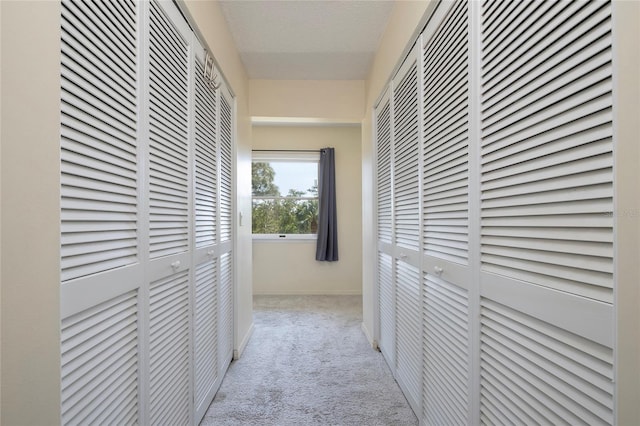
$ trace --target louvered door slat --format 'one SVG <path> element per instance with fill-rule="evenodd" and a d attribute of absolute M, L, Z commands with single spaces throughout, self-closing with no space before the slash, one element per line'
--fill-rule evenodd
<path fill-rule="evenodd" d="M 69 424 L 103 423 L 109 416 L 118 415 L 136 422 L 137 417 L 138 379 L 138 363 L 137 292 L 130 292 L 70 317 L 66 318 L 62 321 L 61 357 L 62 355 L 61 373 L 62 423 Z"/>
<path fill-rule="evenodd" d="M 417 64 L 414 62 L 401 77 L 393 92 L 393 189 L 395 242 L 398 246 L 416 250 L 419 250 L 419 203 L 418 199 L 419 177 L 418 167 L 419 159 L 415 154 L 419 146 L 418 133 L 418 117 Z"/>
<path fill-rule="evenodd" d="M 592 44 L 579 39 L 587 32 L 594 30 L 594 37 L 591 42 L 595 41 L 604 34 L 598 26 L 606 21 L 608 14 L 606 4 L 602 2 L 577 2 L 572 4 L 568 2 L 551 2 L 554 7 L 550 10 L 549 15 L 560 12 L 550 20 L 535 20 L 527 19 L 526 24 L 521 27 L 527 30 L 520 34 L 516 32 L 512 35 L 521 39 L 506 45 L 499 43 L 495 46 L 501 54 L 494 60 L 494 65 L 499 65 L 502 61 L 509 60 L 505 67 L 496 66 L 487 76 L 492 82 L 485 80 L 486 96 L 496 102 L 504 97 L 506 93 L 496 94 L 501 92 L 511 84 L 515 83 L 511 90 L 516 90 L 522 85 L 535 85 L 535 78 L 546 78 L 542 75 L 550 68 L 564 69 L 559 63 L 567 60 L 566 51 L 579 52 L 583 48 Z M 512 52 L 510 48 L 505 46 L 516 46 L 518 51 Z M 539 68 L 541 64 L 548 64 L 548 68 Z M 522 82 L 517 85 L 518 78 L 522 78 Z"/>
<path fill-rule="evenodd" d="M 88 24 L 88 27 L 92 32 L 106 36 L 102 40 L 108 47 L 109 50 L 119 52 L 117 56 L 127 56 L 135 54 L 136 47 L 129 37 L 125 27 L 121 28 L 121 25 L 128 22 L 125 16 L 124 22 L 114 16 L 115 8 L 108 8 L 104 5 L 97 3 L 94 9 L 88 8 L 83 10 L 84 12 L 83 17 Z M 121 33 L 121 29 L 126 32 Z"/>
<path fill-rule="evenodd" d="M 514 381 L 509 379 L 503 380 L 496 379 L 493 374 L 498 369 L 506 367 L 497 360 L 493 360 L 493 364 L 486 367 L 485 375 L 490 376 L 495 380 L 484 384 L 484 388 L 488 391 L 480 398 L 484 409 L 481 413 L 481 419 L 483 419 L 483 424 L 502 424 L 506 419 L 513 424 L 520 422 L 524 419 L 529 423 L 555 424 L 564 422 L 562 418 L 556 415 L 545 406 L 537 401 L 533 401 L 527 397 L 527 391 L 519 386 L 517 377 Z M 526 404 L 518 405 L 509 400 L 501 400 L 510 393 L 515 393 L 522 397 L 526 400 Z M 510 371 L 506 375 L 511 376 Z"/>
<path fill-rule="evenodd" d="M 581 117 L 602 112 L 607 112 L 611 105 L 610 91 L 606 88 L 608 83 L 604 81 L 580 91 L 571 101 L 555 104 L 553 98 L 547 101 L 552 103 L 550 107 L 539 111 L 530 111 L 535 115 L 521 116 L 522 120 L 514 122 L 511 127 L 507 127 L 507 119 L 499 123 L 506 126 L 490 134 L 489 132 L 495 129 L 486 128 L 485 139 L 487 143 L 499 143 L 503 146 L 522 140 L 514 138 L 519 137 L 539 134 L 549 128 L 554 128 Z M 580 107 L 584 107 L 584 111 L 575 111 Z M 489 149 L 497 149 L 500 147 L 492 147 Z M 522 135 L 518 132 L 527 132 Z M 513 117 L 515 121 L 519 117 Z"/>
<path fill-rule="evenodd" d="M 596 401 L 601 404 L 607 405 L 613 391 L 613 385 L 611 382 L 611 378 L 589 369 L 575 363 L 572 358 L 560 355 L 546 353 L 546 348 L 530 347 L 531 354 L 529 360 L 546 373 L 556 376 L 562 374 L 563 370 L 575 376 L 571 376 L 568 381 L 571 381 L 573 386 L 583 389 L 585 396 Z M 493 318 L 487 318 L 484 324 L 491 328 L 491 332 L 487 331 L 487 334 L 495 334 L 499 338 L 503 336 L 509 338 L 514 345 L 514 348 L 519 348 L 528 345 L 532 337 L 526 334 L 528 330 L 500 321 Z M 584 382 L 590 384 L 588 387 L 584 386 Z"/>
<path fill-rule="evenodd" d="M 454 178 L 458 173 L 459 169 L 463 169 L 467 167 L 467 162 L 464 153 L 465 143 L 461 143 L 461 129 L 455 129 L 456 134 L 456 138 L 452 140 L 445 140 L 441 145 L 429 147 L 430 159 L 430 167 L 424 171 L 425 181 L 431 183 L 437 181 L 443 177 Z M 440 152 L 445 155 L 439 156 Z M 464 123 L 466 126 L 466 117 Z"/>
<path fill-rule="evenodd" d="M 190 356 L 189 347 L 189 308 L 188 273 L 182 272 L 154 282 L 150 286 L 150 312 L 149 327 L 150 341 L 149 345 L 150 361 L 150 424 L 187 424 L 189 420 L 189 369 Z"/>
<path fill-rule="evenodd" d="M 135 206 L 126 204 L 136 193 L 136 171 L 131 169 L 132 163 L 124 159 L 118 158 L 104 151 L 99 151 L 96 146 L 92 149 L 86 149 L 82 144 L 71 139 L 67 139 L 68 143 L 66 147 L 69 150 L 64 153 L 63 160 L 65 164 L 65 174 L 62 178 L 62 182 L 70 194 L 70 202 L 79 202 L 83 197 L 93 201 L 100 201 L 98 193 L 110 193 L 114 197 L 113 201 L 123 207 L 135 212 Z M 81 185 L 91 178 L 95 181 L 91 187 Z M 103 161 L 108 156 L 110 162 Z M 119 211 L 114 205 L 113 211 Z M 97 140 L 96 145 L 102 145 Z M 132 156 L 132 162 L 136 156 Z"/>
<path fill-rule="evenodd" d="M 97 70 L 90 70 L 91 72 L 111 76 L 114 80 L 127 81 L 122 87 L 131 89 L 132 93 L 135 93 L 136 84 L 131 84 L 132 78 L 135 82 L 136 65 L 129 60 L 137 55 L 135 51 L 120 51 L 121 42 L 114 43 L 110 40 L 119 29 L 110 27 L 96 28 L 91 24 L 89 16 L 102 15 L 95 3 L 89 7 L 81 2 L 71 1 L 65 1 L 64 28 L 67 35 L 71 36 L 64 41 L 63 45 L 65 44 L 78 47 L 78 53 L 83 57 L 93 62 L 94 67 L 101 63 L 105 67 Z M 137 8 L 133 8 L 122 20 L 122 26 L 134 25 Z M 126 44 L 135 43 L 135 33 L 130 32 L 122 34 Z M 112 11 L 115 6 L 109 6 Z"/>
<path fill-rule="evenodd" d="M 489 397 L 494 389 L 502 389 L 499 401 L 493 393 L 494 405 L 526 407 L 534 414 L 545 415 L 548 420 L 558 417 L 564 422 L 596 424 L 605 423 L 610 424 L 613 420 L 613 355 L 610 349 L 493 302 L 483 299 L 482 320 L 481 383 L 483 387 L 484 396 Z M 528 421 L 519 413 L 514 413 L 517 421 Z M 547 407 L 544 411 L 538 407 Z"/>
<path fill-rule="evenodd" d="M 421 380 L 422 362 L 422 348 L 421 341 L 422 337 L 420 287 L 420 273 L 418 269 L 402 261 L 396 261 L 396 307 L 395 311 L 396 339 L 396 371 L 399 383 L 404 388 L 409 402 L 414 410 L 418 413 L 422 398 L 422 384 Z"/>
<path fill-rule="evenodd" d="M 467 7 L 460 1 L 448 15 L 442 26 L 426 42 L 424 50 L 424 64 L 432 66 L 428 74 L 430 78 L 424 84 L 423 91 L 432 95 L 429 103 L 425 103 L 424 114 L 432 114 L 436 111 L 446 111 L 443 105 L 455 106 L 456 97 L 447 98 L 445 88 L 450 85 L 450 81 L 454 81 L 465 78 L 458 73 L 460 68 L 466 68 L 467 56 L 467 35 L 466 30 L 467 20 Z M 461 90 L 454 85 L 455 90 Z M 433 67 L 433 63 L 440 66 Z M 423 72 L 428 71 L 424 68 Z"/>
<path fill-rule="evenodd" d="M 485 29 L 483 33 L 487 42 L 486 54 L 488 63 L 492 65 L 492 68 L 497 65 L 490 60 L 504 52 L 500 48 L 501 44 L 507 43 L 507 52 L 512 52 L 519 47 L 517 41 L 522 34 L 530 29 L 526 24 L 527 20 L 531 20 L 535 22 L 547 23 L 549 20 L 558 9 L 566 8 L 568 3 L 541 2 L 538 4 L 530 1 L 521 3 L 518 8 L 516 4 L 502 4 L 499 2 L 495 2 L 490 7 L 486 2 L 483 8 L 485 17 L 483 21 Z M 489 8 L 493 8 L 493 14 L 489 14 Z"/>
<path fill-rule="evenodd" d="M 523 20 L 534 12 L 537 16 L 550 6 L 549 4 L 543 5 L 537 5 L 533 2 L 511 2 L 503 8 L 495 8 L 499 2 L 485 2 L 484 13 L 484 21 L 488 28 L 485 35 L 488 44 L 492 44 L 495 39 L 501 40 L 513 33 L 520 30 Z M 487 49 L 487 54 L 491 53 L 492 49 Z M 497 12 L 495 15 L 491 12 Z"/>
<path fill-rule="evenodd" d="M 517 18 L 503 14 L 508 5 L 499 5 L 497 9 L 504 19 L 493 19 L 484 21 L 483 35 L 489 36 L 492 32 L 495 36 L 491 41 L 487 36 L 487 46 L 493 45 L 493 49 L 484 51 L 487 63 L 487 70 L 492 70 L 496 73 L 502 71 L 499 65 L 502 58 L 509 57 L 511 62 L 518 58 L 517 52 L 526 47 L 530 48 L 533 44 L 529 39 L 536 33 L 536 29 L 530 25 L 531 21 L 537 23 L 537 28 L 542 29 L 541 37 L 553 30 L 558 22 L 562 22 L 562 18 L 566 18 L 576 11 L 579 7 L 578 3 L 562 2 L 546 2 L 548 3 L 523 16 L 527 18 L 520 22 L 519 26 L 509 33 L 504 33 L 505 28 L 509 21 Z"/>
<path fill-rule="evenodd" d="M 487 120 L 485 129 L 488 134 L 493 128 L 497 129 L 504 127 L 529 115 L 534 111 L 538 112 L 551 107 L 556 99 L 598 84 L 611 73 L 609 61 L 605 55 L 597 55 L 576 60 L 573 68 L 565 65 L 561 70 L 544 74 L 544 81 L 535 83 L 535 87 L 526 87 L 527 92 L 514 92 L 519 96 L 512 96 L 506 97 L 486 111 Z M 609 37 L 600 40 L 599 44 L 605 49 Z M 595 97 L 607 92 L 601 88 L 600 92 L 595 92 L 591 95 Z M 554 97 L 550 98 L 545 95 L 549 93 L 555 93 Z M 580 67 L 574 67 L 579 63 Z M 513 113 L 514 109 L 518 113 Z"/>
<path fill-rule="evenodd" d="M 486 253 L 487 271 L 506 276 L 523 281 L 535 281 L 541 285 L 553 288 L 557 290 L 599 300 L 612 302 L 608 287 L 610 273 L 589 271 L 588 266 L 574 265 L 566 266 L 543 262 L 545 259 L 537 258 L 523 259 L 530 251 L 522 250 L 515 250 L 505 255 L 504 251 L 494 250 L 495 254 Z M 565 255 L 565 259 L 571 257 Z M 589 262 L 585 257 L 584 261 Z"/>
<path fill-rule="evenodd" d="M 232 112 L 231 105 L 224 94 L 221 94 L 220 99 L 220 166 L 221 170 L 220 179 L 220 241 L 228 241 L 231 239 L 232 227 L 232 173 L 233 168 L 232 157 L 232 125 Z"/>
<path fill-rule="evenodd" d="M 586 117 L 584 121 L 548 131 L 545 134 L 527 138 L 518 143 L 504 144 L 494 151 L 487 150 L 484 154 L 486 173 L 493 175 L 493 179 L 504 178 L 514 174 L 512 169 L 503 170 L 506 165 L 518 165 L 514 167 L 522 168 L 529 164 L 531 160 L 547 158 L 553 154 L 557 156 L 554 162 L 556 164 L 561 162 L 568 163 L 575 159 L 575 153 L 576 149 L 584 150 L 580 153 L 582 158 L 588 158 L 606 153 L 607 140 L 611 137 L 611 130 L 609 126 L 611 115 L 600 113 Z M 549 165 L 538 160 L 539 168 L 543 168 Z M 548 143 L 555 140 L 554 145 Z"/>
<path fill-rule="evenodd" d="M 429 274 L 426 278 L 425 291 L 428 290 L 428 294 L 424 296 L 424 306 L 429 314 L 434 317 L 439 317 L 439 321 L 434 321 L 428 326 L 442 331 L 441 338 L 447 341 L 447 346 L 458 351 L 461 354 L 466 353 L 468 344 L 467 309 L 466 301 L 458 296 L 455 291 L 455 287 L 445 281 Z M 458 356 L 450 359 L 451 362 L 456 361 L 463 371 L 466 362 L 464 356 Z M 440 328 L 444 325 L 442 321 L 446 321 L 446 329 Z M 436 288 L 437 284 L 442 288 Z M 466 297 L 465 293 L 462 297 Z"/>
<path fill-rule="evenodd" d="M 437 7 L 450 9 L 442 12 L 442 22 L 433 24 L 434 28 L 427 28 L 423 35 L 423 94 L 422 117 L 424 133 L 422 143 L 423 168 L 422 177 L 423 228 L 422 233 L 424 253 L 429 260 L 445 270 L 449 269 L 448 262 L 467 265 L 469 257 L 469 74 L 469 19 L 468 2 L 460 1 L 452 5 L 441 4 Z M 423 367 L 422 371 L 423 403 L 421 417 L 424 424 L 470 424 L 470 351 L 469 310 L 466 291 L 457 286 L 469 286 L 461 280 L 464 275 L 456 276 L 455 282 L 449 282 L 425 272 L 423 276 L 422 308 L 423 322 Z"/>
<path fill-rule="evenodd" d="M 611 366 L 613 362 L 611 349 L 601 345 L 594 344 L 590 340 L 576 336 L 556 327 L 546 327 L 541 321 L 531 321 L 537 326 L 533 327 L 520 325 L 522 314 L 485 299 L 484 304 L 491 307 L 495 314 L 491 319 L 505 324 L 509 323 L 512 328 L 522 335 L 544 347 L 552 353 L 571 361 L 570 365 L 576 364 L 594 372 L 603 377 L 609 382 L 613 379 Z M 610 382 L 607 386 L 611 386 Z"/>
<path fill-rule="evenodd" d="M 431 167 L 435 168 L 445 166 L 450 162 L 460 158 L 460 151 L 464 151 L 468 145 L 467 136 L 466 117 L 462 116 L 450 129 L 450 134 L 443 135 L 434 133 L 433 137 L 429 136 L 428 142 Z M 429 169 L 424 171 L 428 173 Z"/>
<path fill-rule="evenodd" d="M 497 36 L 505 22 L 494 21 L 483 23 L 482 167 L 482 262 L 484 270 L 612 304 L 613 272 L 612 220 L 606 213 L 613 210 L 613 186 L 611 64 L 611 11 L 609 2 L 562 3 L 546 2 L 543 19 L 534 19 L 542 8 L 529 16 L 518 16 L 519 30 L 502 36 Z M 534 235 L 531 229 L 540 227 L 540 234 Z"/>
<path fill-rule="evenodd" d="M 77 211 L 81 210 L 101 212 L 107 212 L 122 213 L 126 217 L 130 217 L 136 213 L 136 210 L 131 206 L 126 204 L 129 199 L 128 195 L 115 194 L 112 201 L 108 203 L 95 199 L 93 199 L 96 195 L 93 190 L 84 189 L 72 189 L 67 194 L 79 197 L 68 201 L 67 207 L 71 210 Z M 88 237 L 83 235 L 79 236 L 73 235 L 69 238 L 77 238 Z M 126 205 L 120 207 L 119 203 Z M 78 199 L 82 197 L 83 199 Z M 70 214 L 69 216 L 74 216 Z"/>
<path fill-rule="evenodd" d="M 517 143 L 532 144 L 552 140 L 556 140 L 562 137 L 581 136 L 581 132 L 588 131 L 593 134 L 593 130 L 602 131 L 602 128 L 596 130 L 596 126 L 606 126 L 612 120 L 611 109 L 611 99 L 609 95 L 604 97 L 595 97 L 581 105 L 579 101 L 575 104 L 573 108 L 560 111 L 556 108 L 557 115 L 548 117 L 546 122 L 542 121 L 534 123 L 534 125 L 519 125 L 517 129 L 510 129 L 515 131 L 508 135 L 504 132 L 493 137 L 493 145 L 484 145 L 483 155 L 495 154 L 500 158 L 504 158 L 505 152 L 494 153 L 494 151 L 513 146 Z M 519 148 L 524 149 L 526 145 Z"/>
<path fill-rule="evenodd" d="M 137 56 L 136 51 L 114 45 L 114 39 L 124 46 L 136 44 L 136 33 L 102 24 L 110 19 L 108 15 L 114 6 L 64 2 L 62 12 L 61 173 L 61 280 L 67 281 L 135 263 L 138 255 L 137 224 L 137 97 L 135 89 L 137 82 L 136 64 Z M 135 7 L 119 21 L 124 28 L 135 24 L 137 11 Z"/>
<path fill-rule="evenodd" d="M 215 244 L 217 234 L 217 159 L 217 102 L 215 93 L 205 84 L 203 74 L 203 66 L 196 60 L 195 136 L 195 243 L 197 248 Z"/>
<path fill-rule="evenodd" d="M 395 369 L 395 301 L 393 277 L 392 269 L 393 265 L 392 257 L 384 253 L 378 253 L 377 269 L 380 331 L 379 345 L 381 351 L 387 360 L 392 369 Z"/>
<path fill-rule="evenodd" d="M 423 418 L 430 424 L 469 424 L 468 414 L 469 396 L 469 350 L 470 334 L 468 326 L 468 303 L 466 291 L 434 276 L 425 274 L 423 284 L 423 305 L 422 309 L 424 325 L 423 410 Z"/>
<path fill-rule="evenodd" d="M 553 235 L 549 235 L 542 238 L 534 239 L 524 239 L 520 237 L 508 236 L 504 237 L 486 236 L 485 241 L 487 245 L 495 246 L 512 247 L 518 249 L 528 249 L 548 252 L 567 253 L 577 254 L 581 253 L 588 256 L 596 256 L 601 257 L 612 256 L 610 244 L 599 242 L 590 242 L 574 241 L 559 239 Z M 603 266 L 609 267 L 609 264 Z"/>
<path fill-rule="evenodd" d="M 391 117 L 390 113 L 391 109 L 390 101 L 387 99 L 378 109 L 376 118 L 377 168 L 377 230 L 378 240 L 388 243 L 392 242 L 392 199 L 391 176 Z"/>
<path fill-rule="evenodd" d="M 126 92 L 105 82 L 101 77 L 73 65 L 91 66 L 79 56 L 74 63 L 65 64 L 62 71 L 65 81 L 62 97 L 64 107 L 63 112 L 71 111 L 74 107 L 89 113 L 94 118 L 109 122 L 113 120 L 112 126 L 116 129 L 130 134 L 135 126 L 135 116 L 137 112 L 131 109 L 133 105 L 124 96 Z M 92 93 L 92 97 L 88 99 L 85 95 L 88 90 Z M 74 98 L 80 98 L 82 102 L 74 102 Z"/>
<path fill-rule="evenodd" d="M 129 33 L 135 33 L 137 29 L 134 22 L 127 20 L 126 17 L 130 13 L 134 11 L 136 6 L 134 1 L 129 0 L 125 0 L 120 2 L 112 7 L 102 4 L 97 5 L 107 18 L 108 19 L 103 22 L 110 27 L 114 26 L 118 27 L 115 31 L 116 36 L 119 41 L 126 44 L 125 48 L 133 52 L 138 49 L 134 43 L 127 42 L 126 37 L 123 37 L 122 34 Z"/>
<path fill-rule="evenodd" d="M 206 399 L 218 378 L 218 322 L 217 313 L 218 309 L 217 274 L 216 261 L 210 261 L 197 266 L 195 273 L 195 289 L 194 338 L 195 398 L 196 410 L 200 410 L 203 403 L 208 405 Z"/>
<path fill-rule="evenodd" d="M 149 143 L 149 165 L 150 253 L 152 258 L 185 252 L 188 248 L 188 207 L 189 203 L 188 164 L 188 94 L 187 90 L 188 72 L 187 43 L 156 2 L 150 2 L 150 59 L 149 76 L 150 81 L 149 96 L 151 104 L 149 119 L 150 138 Z"/>
<path fill-rule="evenodd" d="M 219 293 L 219 340 L 219 359 L 221 363 L 221 373 L 225 373 L 233 354 L 233 293 L 233 261 L 231 253 L 226 253 L 220 256 Z"/>
<path fill-rule="evenodd" d="M 423 50 L 424 61 L 423 118 L 424 135 L 423 142 L 423 241 L 425 254 L 444 260 L 464 264 L 468 264 L 468 160 L 469 91 L 468 72 L 468 3 L 463 1 L 457 3 L 448 13 L 442 25 L 424 45 Z"/>

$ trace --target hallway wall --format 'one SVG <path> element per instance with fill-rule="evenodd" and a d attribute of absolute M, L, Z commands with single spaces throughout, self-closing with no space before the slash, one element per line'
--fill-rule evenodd
<path fill-rule="evenodd" d="M 250 113 L 255 120 L 266 119 L 269 126 L 253 124 L 253 149 L 318 149 L 332 145 L 336 150 L 336 171 L 340 260 L 336 262 L 315 262 L 315 241 L 253 241 L 253 282 L 255 294 L 361 294 L 362 273 L 361 260 L 361 181 L 360 124 L 364 109 L 365 83 L 361 80 L 344 81 L 284 80 L 250 80 Z"/>
<path fill-rule="evenodd" d="M 637 169 L 640 162 L 640 145 L 637 138 L 640 133 L 640 121 L 637 116 L 640 109 L 640 51 L 640 2 L 620 1 L 613 2 L 614 14 L 614 69 L 616 73 L 614 77 L 614 95 L 617 99 L 618 108 L 614 110 L 615 115 L 614 128 L 616 140 L 615 151 L 616 189 L 615 206 L 617 251 L 615 257 L 616 295 L 616 334 L 617 350 L 615 354 L 617 366 L 616 388 L 617 394 L 617 424 L 637 424 L 640 420 L 640 374 L 640 329 L 638 325 L 640 321 L 640 262 L 640 200 L 638 189 L 640 185 L 640 174 Z"/>
<path fill-rule="evenodd" d="M 316 81 L 312 80 L 250 80 L 250 114 L 255 117 L 301 117 L 317 119 L 333 119 L 360 122 L 364 113 L 364 105 L 365 85 L 363 80 Z"/>
<path fill-rule="evenodd" d="M 60 4 L 56 2 L 4 2 L 0 3 L 2 19 L 1 26 L 2 79 L 1 136 L 2 146 L 1 183 L 2 275 L 0 279 L 2 327 L 1 366 L 2 386 L 0 410 L 2 424 L 55 424 L 59 422 L 60 410 L 60 199 L 59 181 L 60 173 Z"/>
<path fill-rule="evenodd" d="M 361 215 L 360 128 L 355 126 L 344 127 L 278 126 L 258 126 L 253 128 L 253 149 L 320 149 L 326 147 L 334 147 L 336 162 L 336 189 L 337 195 L 339 262 L 319 262 L 315 260 L 316 240 L 253 240 L 253 294 L 316 294 L 323 295 L 346 294 L 361 294 Z"/>

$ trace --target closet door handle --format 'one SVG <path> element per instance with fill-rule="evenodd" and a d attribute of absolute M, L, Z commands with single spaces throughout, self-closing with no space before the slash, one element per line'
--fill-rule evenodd
<path fill-rule="evenodd" d="M 181 263 L 179 260 L 171 263 L 171 268 L 175 271 L 176 271 L 180 268 L 181 264 Z"/>
<path fill-rule="evenodd" d="M 434 269 L 434 273 L 439 276 L 441 276 L 443 272 L 443 268 L 438 266 L 435 266 Z"/>

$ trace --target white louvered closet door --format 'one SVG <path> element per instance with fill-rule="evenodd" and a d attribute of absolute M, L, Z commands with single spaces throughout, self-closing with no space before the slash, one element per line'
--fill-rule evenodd
<path fill-rule="evenodd" d="M 225 83 L 214 93 L 203 81 L 203 49 L 173 2 L 120 2 L 62 1 L 61 123 L 61 387 L 63 424 L 158 424 L 183 425 L 199 423 L 219 386 L 233 353 L 233 178 L 233 98 Z"/>
<path fill-rule="evenodd" d="M 405 62 L 392 82 L 393 162 L 393 247 L 395 298 L 395 315 L 396 337 L 395 345 L 396 377 L 415 413 L 419 413 L 422 401 L 422 334 L 420 252 L 420 180 L 419 176 L 420 162 L 420 142 L 419 97 L 418 85 L 419 75 L 418 53 L 417 45 Z"/>
<path fill-rule="evenodd" d="M 194 127 L 195 139 L 194 178 L 195 195 L 194 266 L 194 308 L 193 317 L 194 341 L 195 419 L 197 424 L 203 418 L 222 380 L 218 363 L 218 283 L 219 279 L 218 228 L 218 169 L 219 105 L 218 94 L 209 87 L 204 78 L 204 50 L 197 45 L 194 61 L 195 73 L 194 103 L 195 111 Z"/>
<path fill-rule="evenodd" d="M 191 388 L 191 359 L 190 252 L 191 182 L 189 162 L 190 154 L 190 86 L 190 30 L 185 21 L 174 15 L 180 13 L 174 8 L 164 8 L 162 3 L 150 2 L 148 76 L 149 85 L 148 100 L 149 151 L 148 160 L 149 238 L 149 348 L 149 423 L 154 424 L 186 424 L 191 422 L 192 401 Z"/>
<path fill-rule="evenodd" d="M 423 83 L 423 145 L 422 192 L 423 214 L 423 301 L 422 312 L 424 320 L 423 417 L 425 425 L 470 424 L 470 365 L 469 288 L 472 284 L 469 262 L 469 12 L 467 1 L 440 3 L 434 13 L 434 18 L 422 34 Z"/>
<path fill-rule="evenodd" d="M 613 424 L 613 250 L 612 125 L 611 2 L 562 2 L 554 1 L 500 2 L 484 2 L 482 11 L 481 220 L 481 419 L 483 423 Z"/>
<path fill-rule="evenodd" d="M 62 45 L 61 80 L 61 356 L 61 423 L 66 424 L 139 424 L 139 348 L 140 288 L 142 281 L 139 203 L 140 158 L 138 129 L 140 125 L 138 87 L 140 82 L 137 25 L 140 14 L 139 3 L 132 1 L 98 3 L 63 1 L 62 5 L 61 28 Z"/>
<path fill-rule="evenodd" d="M 387 91 L 375 110 L 376 151 L 376 178 L 377 256 L 377 283 L 379 322 L 378 329 L 378 345 L 392 370 L 395 371 L 395 289 L 393 277 L 393 267 L 392 248 L 393 234 L 392 167 L 393 148 L 392 141 L 391 106 L 390 98 Z"/>
<path fill-rule="evenodd" d="M 220 240 L 219 251 L 219 269 L 220 273 L 219 286 L 219 316 L 218 320 L 219 326 L 218 330 L 219 336 L 219 354 L 220 370 L 226 371 L 233 356 L 234 336 L 233 325 L 234 321 L 233 260 L 233 198 L 233 175 L 234 171 L 233 154 L 233 132 L 234 126 L 233 119 L 234 115 L 232 97 L 224 85 L 219 89 L 220 115 L 220 135 L 219 139 L 220 151 L 219 162 L 220 166 L 219 177 L 219 236 Z"/>

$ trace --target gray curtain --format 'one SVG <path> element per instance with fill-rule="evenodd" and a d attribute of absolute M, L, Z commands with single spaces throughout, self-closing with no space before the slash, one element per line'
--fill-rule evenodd
<path fill-rule="evenodd" d="M 319 196 L 318 231 L 317 239 L 316 260 L 321 261 L 338 261 L 338 255 L 337 222 L 336 199 L 335 176 L 335 161 L 334 148 L 325 148 L 320 151 L 319 174 L 318 192 Z"/>

